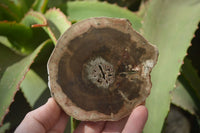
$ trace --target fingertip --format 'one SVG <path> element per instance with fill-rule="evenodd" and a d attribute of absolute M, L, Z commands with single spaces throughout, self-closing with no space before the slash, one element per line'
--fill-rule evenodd
<path fill-rule="evenodd" d="M 55 99 L 51 97 L 52 98 L 49 98 L 44 106 L 50 108 L 52 108 L 54 111 L 59 112 L 62 110 L 55 100 Z"/>
<path fill-rule="evenodd" d="M 139 115 L 140 117 L 141 113 L 145 119 L 146 118 L 147 121 L 148 115 L 148 109 L 145 107 L 147 106 L 141 105 L 137 107 L 132 111 L 131 115 Z"/>
<path fill-rule="evenodd" d="M 48 98 L 47 102 L 46 103 L 46 104 L 53 103 L 53 104 L 56 103 L 54 99 L 52 97 Z"/>
<path fill-rule="evenodd" d="M 148 112 L 147 108 L 143 105 L 141 105 L 139 106 L 134 109 L 129 117 L 129 118 L 124 128 L 123 132 L 127 133 L 131 132 L 129 133 L 141 133 L 143 129 L 148 118 Z"/>

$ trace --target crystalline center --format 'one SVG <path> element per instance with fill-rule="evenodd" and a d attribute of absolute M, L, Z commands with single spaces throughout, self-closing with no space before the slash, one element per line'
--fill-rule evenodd
<path fill-rule="evenodd" d="M 88 75 L 88 79 L 94 84 L 98 87 L 101 88 L 108 88 L 110 84 L 111 85 L 114 82 L 115 78 L 115 72 L 113 68 L 113 65 L 106 61 L 101 57 L 98 57 L 93 60 L 92 60 L 87 64 L 86 69 L 88 70 L 86 70 Z"/>

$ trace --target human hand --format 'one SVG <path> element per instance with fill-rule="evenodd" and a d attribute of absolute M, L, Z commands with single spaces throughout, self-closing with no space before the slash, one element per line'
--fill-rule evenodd
<path fill-rule="evenodd" d="M 63 133 L 64 131 L 69 118 L 56 103 L 53 98 L 50 98 L 46 104 L 33 111 L 29 112 L 21 123 L 17 128 L 14 133 L 47 133 L 45 132 L 52 133 Z M 75 133 L 101 133 L 99 132 L 108 133 L 121 133 L 119 132 L 126 133 L 141 133 L 147 120 L 148 114 L 146 107 L 142 105 L 140 105 L 132 111 L 131 115 L 118 121 L 112 122 L 81 122 L 75 131 Z"/>

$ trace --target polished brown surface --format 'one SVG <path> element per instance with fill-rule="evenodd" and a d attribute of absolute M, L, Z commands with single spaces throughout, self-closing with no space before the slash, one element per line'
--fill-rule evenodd
<path fill-rule="evenodd" d="M 157 61 L 158 51 L 154 46 L 150 44 L 141 36 L 133 30 L 129 22 L 125 19 L 103 18 L 93 18 L 78 23 L 74 25 L 67 31 L 64 34 L 60 39 L 48 63 L 50 86 L 52 95 L 66 112 L 76 118 L 82 120 L 92 120 L 96 121 L 101 120 L 117 120 L 129 114 L 134 107 L 142 103 L 149 94 L 151 86 L 150 77 L 150 71 Z"/>

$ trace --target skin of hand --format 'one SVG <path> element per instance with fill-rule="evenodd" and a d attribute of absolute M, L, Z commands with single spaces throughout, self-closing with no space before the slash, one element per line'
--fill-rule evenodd
<path fill-rule="evenodd" d="M 14 132 L 16 133 L 63 133 L 64 131 L 69 118 L 62 110 L 58 105 L 53 98 L 50 98 L 47 102 L 47 103 L 37 109 L 30 112 L 26 115 L 24 119 Z M 81 122 L 77 128 L 74 132 L 75 133 L 127 133 L 141 133 L 143 129 L 148 117 L 148 113 L 147 109 L 144 105 L 140 105 L 133 110 L 129 117 L 124 118 L 118 121 L 112 122 L 104 122 L 106 121 L 100 122 Z"/>

